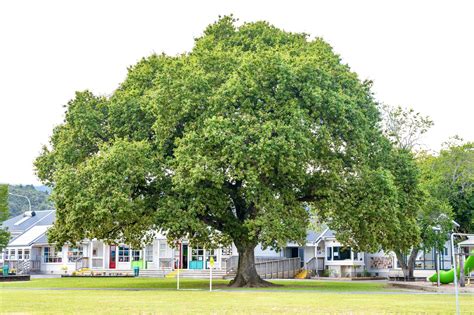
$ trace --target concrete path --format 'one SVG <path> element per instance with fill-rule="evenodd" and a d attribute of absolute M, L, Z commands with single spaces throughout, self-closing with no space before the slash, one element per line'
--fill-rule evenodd
<path fill-rule="evenodd" d="M 430 282 L 388 282 L 389 287 L 403 289 L 414 290 L 418 290 L 428 292 L 442 293 L 451 294 L 455 294 L 455 288 L 453 284 L 445 284 L 438 287 L 434 284 Z M 463 288 L 458 287 L 460 293 L 474 294 L 474 285 L 472 284 Z"/>

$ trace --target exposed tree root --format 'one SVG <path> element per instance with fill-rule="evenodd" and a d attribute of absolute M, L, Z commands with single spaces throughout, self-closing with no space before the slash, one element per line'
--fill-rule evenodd
<path fill-rule="evenodd" d="M 265 280 L 261 279 L 261 277 L 257 275 L 255 276 L 248 277 L 248 279 L 244 279 L 247 278 L 241 275 L 236 275 L 236 277 L 229 283 L 229 287 L 235 287 L 233 288 L 242 287 L 250 288 L 267 287 L 271 287 L 280 286 L 280 285 L 269 282 Z"/>

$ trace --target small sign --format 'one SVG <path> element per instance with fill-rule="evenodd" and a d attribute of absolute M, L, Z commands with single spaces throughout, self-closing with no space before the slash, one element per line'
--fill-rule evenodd
<path fill-rule="evenodd" d="M 210 260 L 210 265 L 212 269 L 214 266 L 214 259 L 211 255 Z"/>

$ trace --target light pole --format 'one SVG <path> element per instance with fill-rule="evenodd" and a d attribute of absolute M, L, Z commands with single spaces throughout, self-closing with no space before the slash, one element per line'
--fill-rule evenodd
<path fill-rule="evenodd" d="M 468 236 L 471 234 L 460 233 L 456 233 L 452 232 L 451 235 L 450 239 L 451 245 L 451 253 L 453 262 L 454 276 L 455 295 L 456 303 L 456 314 L 459 315 L 460 313 L 459 299 L 458 294 L 459 296 L 458 289 L 457 269 L 454 242 L 454 237 L 457 236 Z M 455 225 L 459 226 L 457 223 Z M 462 271 L 460 270 L 460 272 L 464 272 Z"/>
<path fill-rule="evenodd" d="M 11 193 L 9 193 L 9 195 L 13 195 L 14 196 L 26 198 L 28 202 L 29 206 L 29 210 L 31 213 L 31 204 L 30 200 L 27 196 Z"/>

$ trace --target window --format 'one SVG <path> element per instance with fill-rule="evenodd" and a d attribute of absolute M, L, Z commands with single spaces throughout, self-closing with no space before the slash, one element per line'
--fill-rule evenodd
<path fill-rule="evenodd" d="M 18 249 L 18 260 L 23 260 L 23 250 L 22 249 Z"/>
<path fill-rule="evenodd" d="M 153 260 L 153 246 L 154 245 L 150 244 L 146 246 L 145 253 L 146 261 L 148 262 L 152 262 Z"/>
<path fill-rule="evenodd" d="M 24 258 L 25 260 L 29 260 L 30 258 L 30 250 L 28 249 L 24 249 Z"/>
<path fill-rule="evenodd" d="M 15 249 L 11 249 L 9 250 L 9 254 L 8 256 L 9 260 L 15 260 L 16 258 Z"/>
<path fill-rule="evenodd" d="M 443 249 L 443 254 L 446 256 L 448 256 L 448 249 L 449 248 L 445 247 Z"/>
<path fill-rule="evenodd" d="M 327 255 L 327 260 L 331 261 L 332 259 L 332 247 L 327 247 L 327 251 L 326 249 Z"/>
<path fill-rule="evenodd" d="M 222 255 L 225 256 L 231 256 L 232 254 L 232 246 L 226 246 L 228 247 L 223 247 L 222 250 Z"/>
<path fill-rule="evenodd" d="M 139 250 L 132 250 L 132 261 L 139 261 L 141 257 L 141 251 Z"/>
<path fill-rule="evenodd" d="M 130 260 L 130 255 L 129 251 L 130 251 L 128 246 L 124 245 L 120 246 L 119 245 L 118 252 L 118 261 L 121 262 L 129 262 Z"/>
<path fill-rule="evenodd" d="M 83 257 L 83 247 L 81 246 L 77 246 L 79 247 L 69 247 L 68 254 L 67 252 L 68 258 L 68 260 L 71 262 L 75 262 L 81 258 Z"/>
<path fill-rule="evenodd" d="M 351 259 L 351 250 L 350 248 L 334 247 L 333 250 L 333 259 L 336 260 L 346 260 Z"/>
<path fill-rule="evenodd" d="M 202 261 L 203 259 L 204 253 L 204 249 L 201 247 L 197 247 L 192 249 L 192 261 Z"/>
<path fill-rule="evenodd" d="M 160 243 L 159 246 L 159 257 L 165 257 L 166 255 L 166 243 Z"/>
<path fill-rule="evenodd" d="M 44 247 L 43 252 L 44 258 L 44 262 L 47 263 L 61 263 L 62 261 L 61 252 L 57 252 L 51 247 Z"/>

